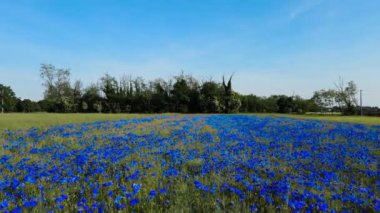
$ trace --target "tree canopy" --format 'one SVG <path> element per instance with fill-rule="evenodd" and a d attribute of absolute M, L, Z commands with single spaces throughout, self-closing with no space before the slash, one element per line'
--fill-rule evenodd
<path fill-rule="evenodd" d="M 357 113 L 358 109 L 356 97 L 357 93 L 357 85 L 352 81 L 346 83 L 340 78 L 334 89 L 323 89 L 315 92 L 311 99 L 304 99 L 299 96 L 274 95 L 267 97 L 260 97 L 252 94 L 242 95 L 233 90 L 233 75 L 229 77 L 227 82 L 223 75 L 220 82 L 211 80 L 200 81 L 193 77 L 182 72 L 178 75 L 166 80 L 160 78 L 148 81 L 140 77 L 133 77 L 129 75 L 124 75 L 118 78 L 107 73 L 100 77 L 98 81 L 86 86 L 78 79 L 72 83 L 70 69 L 58 68 L 50 64 L 41 64 L 40 73 L 44 88 L 44 99 L 37 102 L 28 99 L 20 100 L 10 87 L 0 84 L 0 94 L 4 101 L 3 107 L 5 112 L 33 112 L 37 111 L 56 112 L 87 112 L 110 113 L 162 113 L 167 112 L 190 113 L 225 113 L 248 112 L 282 113 L 331 112 L 340 112 L 347 115 Z M 371 114 L 376 114 L 377 108 L 367 108 Z"/>

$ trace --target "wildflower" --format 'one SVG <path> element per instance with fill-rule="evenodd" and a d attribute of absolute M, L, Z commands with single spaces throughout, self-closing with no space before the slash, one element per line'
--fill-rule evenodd
<path fill-rule="evenodd" d="M 140 201 L 138 198 L 133 198 L 135 199 L 130 200 L 130 205 L 133 206 L 137 205 Z"/>
<path fill-rule="evenodd" d="M 114 203 L 116 204 L 120 204 L 120 203 L 123 198 L 123 197 L 119 195 L 115 198 Z"/>
<path fill-rule="evenodd" d="M 21 207 L 17 207 L 10 212 L 12 213 L 22 213 L 22 208 Z"/>
<path fill-rule="evenodd" d="M 141 190 L 142 184 L 138 184 L 134 183 L 132 185 L 133 190 L 133 194 L 135 195 Z"/>
<path fill-rule="evenodd" d="M 105 187 L 109 187 L 113 185 L 112 181 L 108 181 L 110 182 L 105 183 L 104 182 L 102 186 Z"/>
<path fill-rule="evenodd" d="M 68 197 L 68 196 L 63 194 L 63 195 L 60 196 L 55 199 L 56 202 L 60 203 L 67 199 Z"/>
<path fill-rule="evenodd" d="M 6 200 L 4 200 L 0 202 L 0 210 L 4 209 L 8 207 L 8 201 Z"/>
<path fill-rule="evenodd" d="M 110 190 L 107 195 L 108 195 L 108 197 L 112 198 L 114 196 L 114 192 L 111 190 Z"/>
<path fill-rule="evenodd" d="M 156 191 L 155 190 L 151 190 L 149 193 L 149 199 L 151 199 L 155 197 L 156 195 Z"/>
<path fill-rule="evenodd" d="M 322 203 L 318 204 L 318 209 L 323 212 L 327 212 L 328 210 L 328 205 L 325 203 Z"/>
<path fill-rule="evenodd" d="M 24 182 L 34 184 L 36 183 L 36 179 L 32 176 L 27 176 L 24 178 Z"/>
<path fill-rule="evenodd" d="M 160 194 L 164 194 L 168 193 L 168 190 L 166 188 L 163 188 L 159 189 L 159 191 Z"/>
<path fill-rule="evenodd" d="M 30 200 L 32 201 L 28 201 L 24 202 L 24 207 L 27 208 L 32 208 L 38 205 L 38 202 L 34 200 Z"/>
<path fill-rule="evenodd" d="M 375 199 L 374 204 L 375 202 L 374 207 L 375 211 L 380 211 L 380 199 Z"/>
<path fill-rule="evenodd" d="M 97 198 L 99 195 L 99 188 L 94 188 L 92 191 L 92 198 Z"/>
<path fill-rule="evenodd" d="M 250 207 L 250 212 L 257 212 L 258 210 L 257 205 L 255 204 L 254 204 L 250 205 L 249 209 Z"/>
<path fill-rule="evenodd" d="M 198 189 L 203 189 L 203 186 L 201 182 L 197 180 L 194 180 L 195 187 Z"/>
<path fill-rule="evenodd" d="M 126 206 L 123 204 L 117 204 L 119 203 L 115 204 L 115 205 L 116 210 L 120 210 L 118 211 L 125 209 Z"/>

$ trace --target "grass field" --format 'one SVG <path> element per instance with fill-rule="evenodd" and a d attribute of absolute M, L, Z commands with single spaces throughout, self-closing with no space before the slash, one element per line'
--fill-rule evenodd
<path fill-rule="evenodd" d="M 74 123 L 91 122 L 97 121 L 112 120 L 116 120 L 132 118 L 143 117 L 143 114 L 107 114 L 91 113 L 87 114 L 71 113 L 64 114 L 56 113 L 6 113 L 4 114 L 0 114 L 0 131 L 6 129 L 21 129 L 35 127 L 46 127 L 54 125 Z"/>
<path fill-rule="evenodd" d="M 268 115 L 264 116 L 244 115 L 114 115 L 33 114 L 27 115 L 10 114 L 8 122 L 25 127 L 36 126 L 33 120 L 45 128 L 2 131 L 0 135 L 0 212 L 118 212 L 254 212 L 380 212 L 380 207 L 380 127 L 348 123 L 324 122 L 307 119 L 297 119 Z M 72 124 L 49 127 L 45 125 L 87 121 L 98 119 L 104 120 L 130 118 L 122 120 Z M 28 125 L 25 116 L 30 116 Z"/>
<path fill-rule="evenodd" d="M 331 115 L 302 115 L 282 114 L 272 114 L 268 113 L 270 114 L 255 114 L 253 115 L 264 116 L 268 116 L 287 117 L 301 119 L 306 119 L 319 120 L 333 122 L 345 122 L 362 124 L 371 125 L 380 125 L 380 117 L 359 116 L 351 116 Z"/>
<path fill-rule="evenodd" d="M 0 114 L 0 131 L 6 129 L 22 129 L 34 127 L 48 127 L 53 125 L 75 123 L 89 122 L 111 120 L 116 120 L 142 117 L 151 115 L 147 114 L 101 114 L 93 113 L 89 114 L 71 113 L 66 114 L 52 113 L 8 113 L 4 114 Z M 364 124 L 371 125 L 380 125 L 380 117 L 372 117 L 348 116 L 326 115 L 295 115 L 268 113 L 269 114 L 264 113 L 262 114 L 246 114 L 248 115 L 267 116 L 286 117 L 304 119 L 311 119 L 327 121 L 338 122 L 347 122 Z"/>

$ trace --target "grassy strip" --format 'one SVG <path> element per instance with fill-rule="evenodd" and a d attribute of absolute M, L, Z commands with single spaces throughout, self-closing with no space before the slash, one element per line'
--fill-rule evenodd
<path fill-rule="evenodd" d="M 22 129 L 34 127 L 46 127 L 54 125 L 73 123 L 92 122 L 96 121 L 111 120 L 116 120 L 134 118 L 147 116 L 143 114 L 112 114 L 82 113 L 69 113 L 65 114 L 55 113 L 7 113 L 5 114 L 0 114 L 0 131 L 7 129 Z"/>
<path fill-rule="evenodd" d="M 287 117 L 301 119 L 309 119 L 326 121 L 333 122 L 343 122 L 356 123 L 370 125 L 380 125 L 380 117 L 359 116 L 351 116 L 331 115 L 309 115 L 289 114 L 268 113 L 255 113 L 253 114 L 248 114 L 246 115 L 267 116 L 272 116 Z"/>
<path fill-rule="evenodd" d="M 133 118 L 156 115 L 158 114 L 112 114 L 82 113 L 69 113 L 65 114 L 55 113 L 7 113 L 5 114 L 0 114 L 0 131 L 7 129 L 22 129 L 34 127 L 46 127 L 56 125 L 71 123 L 75 123 L 90 122 L 106 120 L 116 120 Z M 288 117 L 300 119 L 310 119 L 327 121 L 336 122 L 347 122 L 364 124 L 371 125 L 380 125 L 380 117 L 354 116 L 326 115 L 298 115 L 288 114 L 266 113 L 248 113 L 243 115 L 269 116 L 273 116 Z"/>

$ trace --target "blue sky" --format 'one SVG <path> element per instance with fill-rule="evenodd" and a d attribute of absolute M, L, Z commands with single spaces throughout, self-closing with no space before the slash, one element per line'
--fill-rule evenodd
<path fill-rule="evenodd" d="M 125 74 L 142 77 L 148 80 L 160 77 L 166 79 L 183 71 L 200 79 L 209 79 L 220 80 L 222 76 L 234 73 L 233 88 L 243 94 L 251 93 L 262 96 L 268 96 L 272 94 L 298 94 L 306 98 L 311 97 L 314 91 L 324 88 L 333 88 L 340 75 L 345 81 L 354 80 L 360 89 L 364 89 L 364 104 L 380 106 L 380 22 L 380 1 L 376 0 L 244 0 L 134 0 L 82 1 L 2 0 L 0 6 L 0 83 L 10 85 L 19 97 L 37 100 L 42 98 L 43 90 L 39 76 L 39 67 L 41 63 L 50 63 L 56 66 L 71 69 L 72 80 L 81 79 L 85 85 L 95 81 L 106 72 L 117 77 Z"/>

